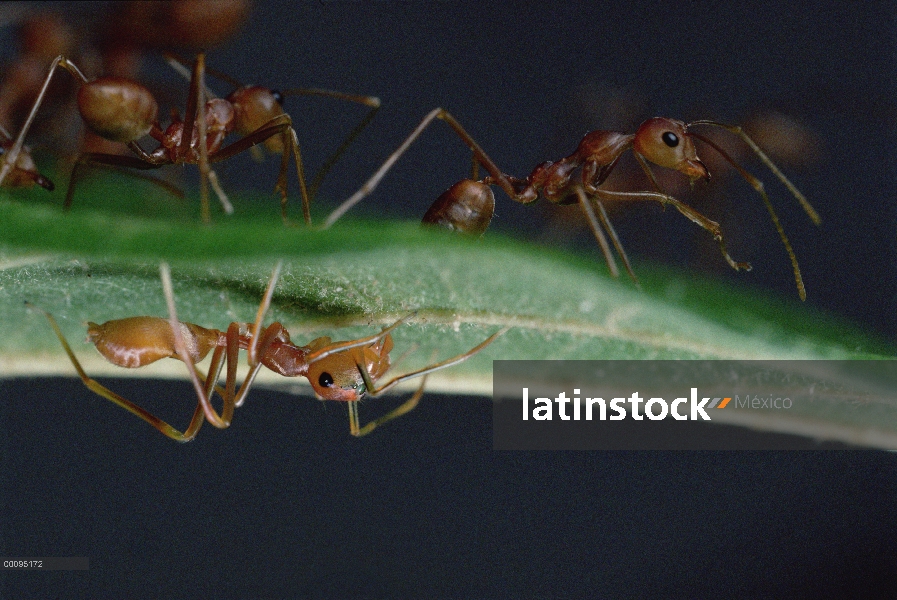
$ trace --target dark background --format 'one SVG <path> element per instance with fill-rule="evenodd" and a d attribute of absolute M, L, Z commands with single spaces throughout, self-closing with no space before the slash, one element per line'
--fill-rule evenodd
<path fill-rule="evenodd" d="M 229 431 L 203 430 L 193 444 L 177 445 L 71 380 L 0 381 L 2 444 L 0 552 L 9 556 L 90 556 L 90 572 L 3 573 L 2 597 L 296 597 L 882 597 L 897 597 L 897 458 L 875 451 L 752 453 L 496 453 L 491 450 L 491 405 L 486 399 L 428 397 L 414 413 L 360 441 L 349 438 L 344 408 L 255 390 Z M 767 183 L 804 270 L 809 302 L 857 321 L 891 338 L 897 329 L 894 281 L 894 8 L 890 3 L 741 3 L 547 3 L 492 7 L 450 2 L 259 2 L 239 38 L 209 53 L 208 63 L 246 81 L 281 87 L 315 86 L 380 96 L 385 107 L 330 176 L 320 196 L 328 208 L 353 192 L 431 108 L 442 105 L 453 112 L 506 172 L 522 176 L 541 161 L 567 155 L 590 128 L 632 130 L 643 119 L 654 115 L 739 122 L 772 108 L 798 120 L 818 136 L 819 161 L 785 168 L 823 216 L 823 227 L 814 228 L 790 195 L 754 162 L 748 163 Z M 744 182 L 720 174 L 713 186 L 675 191 L 731 231 L 733 256 L 754 263 L 754 272 L 731 274 L 704 233 L 672 211 L 633 205 L 612 215 L 628 251 L 747 282 L 795 299 L 788 259 L 757 197 Z M 436 196 L 467 172 L 469 154 L 447 129 L 436 124 L 356 212 L 418 219 Z M 363 114 L 357 107 L 293 99 L 287 102 L 312 171 Z M 516 206 L 498 193 L 495 230 L 595 253 L 587 232 L 558 226 L 555 207 Z M 116 381 L 113 388 L 183 424 L 193 395 L 184 384 Z M 220 174 L 229 188 L 267 189 L 274 182 L 275 161 L 259 166 L 247 160 L 221 165 Z M 146 63 L 147 79 L 178 87 L 151 56 Z M 63 7 L 82 18 L 95 18 L 102 5 Z"/>
<path fill-rule="evenodd" d="M 0 382 L 2 443 L 0 548 L 6 555 L 90 557 L 90 571 L 1 573 L 3 598 L 90 597 L 311 598 L 517 598 L 893 598 L 897 593 L 894 511 L 897 506 L 897 459 L 880 451 L 694 452 L 493 452 L 490 399 L 429 396 L 417 410 L 363 439 L 351 439 L 344 407 L 254 390 L 226 432 L 205 426 L 193 443 L 178 445 L 71 380 Z M 182 424 L 190 411 L 186 385 L 116 380 L 108 383 Z M 362 415 L 370 415 L 388 400 L 362 405 Z"/>

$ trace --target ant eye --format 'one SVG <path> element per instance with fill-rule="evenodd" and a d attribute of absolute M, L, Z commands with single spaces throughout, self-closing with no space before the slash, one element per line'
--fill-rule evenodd
<path fill-rule="evenodd" d="M 284 101 L 284 99 L 282 93 L 277 90 L 271 90 L 271 94 L 277 103 L 282 106 Z"/>
<path fill-rule="evenodd" d="M 330 388 L 334 383 L 333 377 L 329 373 L 325 372 L 319 376 L 318 382 L 321 387 Z"/>
<path fill-rule="evenodd" d="M 679 138 L 674 132 L 667 131 L 662 134 L 661 138 L 667 146 L 672 148 L 676 147 L 679 143 Z"/>

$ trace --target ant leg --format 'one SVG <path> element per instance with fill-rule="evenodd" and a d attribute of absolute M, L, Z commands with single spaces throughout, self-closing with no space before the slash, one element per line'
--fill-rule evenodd
<path fill-rule="evenodd" d="M 270 306 L 276 284 L 279 278 L 282 267 L 282 261 L 278 261 L 273 270 L 261 302 L 257 311 L 256 319 L 251 330 L 251 341 L 248 350 L 249 359 L 251 364 L 258 362 L 258 353 L 257 349 L 258 343 L 258 335 L 261 328 L 261 324 Z"/>
<path fill-rule="evenodd" d="M 729 265 L 737 271 L 742 270 L 748 271 L 752 270 L 750 263 L 734 261 L 728 253 L 719 224 L 703 215 L 694 209 L 671 196 L 662 193 L 655 177 L 645 158 L 638 154 L 634 153 L 640 165 L 658 192 L 639 192 L 631 193 L 621 192 L 599 191 L 602 195 L 625 199 L 631 198 L 655 200 L 664 205 L 671 204 L 683 215 L 710 233 L 719 245 L 722 254 Z"/>
<path fill-rule="evenodd" d="M 233 206 L 230 202 L 228 197 L 220 183 L 216 172 L 210 168 L 207 173 L 209 183 L 212 187 L 218 197 L 223 209 L 226 214 L 233 214 L 234 210 Z"/>
<path fill-rule="evenodd" d="M 575 186 L 575 192 L 579 201 L 580 206 L 588 221 L 590 227 L 600 247 L 611 274 L 615 279 L 619 276 L 619 272 L 607 241 L 593 208 L 586 196 L 585 192 L 581 186 Z M 630 275 L 634 278 L 634 274 L 630 271 Z M 596 203 L 601 206 L 600 201 Z"/>
<path fill-rule="evenodd" d="M 387 413 L 371 421 L 364 426 L 360 426 L 360 420 L 358 414 L 358 400 L 354 401 L 348 403 L 350 424 L 350 434 L 356 437 L 360 437 L 368 434 L 376 428 L 383 424 L 406 414 L 417 407 L 424 392 L 428 375 L 423 375 L 419 387 L 411 397 L 400 405 Z M 392 366 L 395 367 L 411 352 L 412 348 L 405 352 Z M 431 359 L 435 359 L 435 352 Z"/>
<path fill-rule="evenodd" d="M 226 351 L 227 373 L 226 386 L 221 415 L 217 413 L 211 403 L 211 393 L 219 376 L 221 368 L 221 348 L 216 348 L 205 384 L 200 381 L 196 368 L 187 350 L 177 318 L 171 281 L 170 270 L 166 262 L 161 264 L 160 271 L 164 291 L 169 310 L 169 321 L 173 334 L 175 350 L 180 358 L 187 366 L 199 403 L 199 408 L 211 424 L 221 429 L 228 427 L 231 423 L 235 408 L 243 403 L 253 381 L 262 365 L 252 359 L 252 353 L 258 345 L 263 353 L 280 333 L 283 327 L 276 323 L 264 331 L 261 345 L 256 342 L 257 336 L 253 335 L 253 340 L 250 347 L 250 370 L 237 392 L 234 393 L 239 346 L 239 325 L 233 322 L 226 333 Z M 278 263 L 259 312 L 260 319 L 264 315 L 280 269 L 280 263 Z M 257 331 L 259 318 L 252 332 Z"/>
<path fill-rule="evenodd" d="M 169 264 L 163 262 L 160 266 L 160 273 L 165 297 L 169 312 L 169 324 L 173 333 L 174 348 L 179 358 L 187 365 L 187 369 L 201 408 L 207 420 L 217 428 L 224 429 L 230 425 L 230 420 L 222 417 L 232 415 L 232 408 L 228 412 L 228 399 L 225 397 L 225 404 L 221 416 L 216 412 L 206 391 L 209 382 L 204 383 L 200 381 L 195 364 L 189 354 L 177 316 L 172 286 Z M 213 379 L 217 377 L 216 369 L 210 369 L 208 377 Z"/>
<path fill-rule="evenodd" d="M 356 340 L 330 344 L 310 353 L 306 356 L 306 360 L 309 365 L 332 355 L 354 348 L 374 344 L 382 339 L 393 330 L 413 317 L 417 313 L 411 313 L 383 329 L 378 334 Z"/>
<path fill-rule="evenodd" d="M 311 226 L 310 203 L 311 195 L 307 188 L 297 134 L 291 125 L 291 120 L 288 120 L 289 127 L 285 127 L 283 131 L 284 142 L 283 144 L 284 150 L 282 154 L 280 172 L 276 189 L 280 190 L 281 198 L 282 217 L 285 225 L 289 223 L 287 215 L 287 182 L 288 154 L 290 150 L 294 156 L 302 201 L 303 215 L 306 225 Z"/>
<path fill-rule="evenodd" d="M 357 400 L 348 403 L 350 423 L 350 433 L 356 437 L 366 435 L 382 424 L 408 413 L 417 406 L 424 392 L 427 377 L 430 373 L 459 364 L 478 353 L 511 328 L 505 327 L 492 335 L 477 346 L 460 355 L 401 376 L 394 378 L 379 388 L 376 387 L 365 364 L 361 362 L 355 362 L 365 384 L 368 395 L 375 397 L 384 393 L 393 387 L 407 380 L 418 377 L 423 377 L 421 384 L 411 398 L 386 414 L 361 427 L 358 413 Z"/>
<path fill-rule="evenodd" d="M 84 166 L 97 166 L 117 170 L 130 176 L 150 182 L 161 187 L 178 198 L 184 198 L 183 192 L 176 186 L 166 181 L 129 171 L 125 169 L 149 170 L 158 168 L 162 165 L 148 163 L 141 159 L 135 157 L 109 154 L 87 153 L 79 156 L 73 168 L 70 178 L 69 185 L 63 207 L 65 211 L 71 208 L 73 201 L 75 188 L 82 175 Z"/>
<path fill-rule="evenodd" d="M 240 387 L 235 394 L 236 368 L 238 357 L 240 332 L 238 323 L 232 323 L 226 334 L 226 351 L 227 373 L 226 386 L 221 414 L 216 413 L 210 401 L 211 391 L 214 387 L 221 369 L 221 349 L 216 347 L 205 385 L 200 382 L 196 369 L 187 351 L 176 314 L 169 267 L 165 262 L 160 267 L 162 282 L 169 310 L 169 320 L 173 333 L 175 349 L 182 361 L 187 365 L 202 410 L 209 422 L 222 429 L 230 425 L 235 408 L 242 405 L 255 378 L 262 365 L 256 358 L 256 354 L 264 354 L 270 345 L 280 336 L 283 329 L 281 325 L 276 323 L 270 326 L 263 332 L 261 343 L 258 342 L 258 332 L 262 320 L 269 306 L 282 264 L 277 262 L 251 332 L 252 338 L 249 349 L 249 358 L 250 370 Z"/>
<path fill-rule="evenodd" d="M 188 83 L 192 81 L 193 75 L 191 69 L 186 66 L 186 60 L 167 51 L 162 51 L 163 58 L 169 65 L 169 66 L 185 79 Z M 216 95 L 205 85 L 205 98 L 216 98 Z M 213 70 L 209 68 L 204 68 L 205 73 L 213 74 Z M 242 85 L 238 85 L 235 87 L 242 87 Z"/>
<path fill-rule="evenodd" d="M 259 335 L 264 318 L 269 308 L 282 266 L 282 261 L 278 261 L 273 270 L 261 302 L 258 309 L 255 322 L 249 332 L 251 338 L 247 352 L 250 369 L 236 394 L 234 404 L 238 407 L 242 405 L 253 381 L 262 365 L 259 358 L 265 354 L 270 346 L 278 337 L 283 335 L 283 327 L 278 323 L 274 323 L 268 327 Z M 232 324 L 228 331 L 228 381 L 236 378 L 236 365 L 239 348 L 238 342 L 239 328 Z M 228 397 L 231 397 L 231 388 L 228 388 Z"/>
<path fill-rule="evenodd" d="M 231 323 L 226 334 L 226 347 L 216 347 L 206 379 L 205 398 L 211 398 L 213 390 L 218 392 L 224 401 L 220 420 L 228 423 L 231 421 L 234 409 L 242 404 L 257 373 L 262 365 L 250 358 L 250 372 L 244 380 L 239 390 L 235 391 L 240 337 L 240 327 L 238 323 Z M 281 263 L 278 263 L 270 281 L 265 296 L 260 307 L 255 327 L 251 332 L 252 338 L 250 355 L 257 348 L 261 348 L 260 352 L 262 355 L 282 331 L 282 326 L 273 323 L 262 335 L 262 342 L 258 345 L 256 333 L 270 302 L 272 292 L 280 270 Z M 216 385 L 222 366 L 223 356 L 227 363 L 225 390 Z"/>
<path fill-rule="evenodd" d="M 205 375 L 194 365 L 194 370 L 199 378 L 205 382 L 205 396 L 211 401 L 213 394 L 217 392 L 222 399 L 223 403 L 220 419 L 225 422 L 231 423 L 234 411 L 233 392 L 236 376 L 236 356 L 232 357 L 225 353 L 226 348 L 218 345 L 213 353 L 209 369 Z M 227 360 L 227 379 L 223 390 L 218 383 L 221 370 L 225 359 Z M 202 402 L 198 402 L 196 410 L 203 412 Z"/>
<path fill-rule="evenodd" d="M 208 150 L 207 139 L 206 106 L 208 89 L 205 84 L 205 69 L 204 54 L 198 54 L 194 75 L 197 80 L 197 120 L 200 143 L 201 202 L 203 207 L 203 222 L 210 222 L 207 184 L 210 184 L 219 199 L 225 214 L 233 214 L 234 209 L 220 183 L 216 172 L 211 169 Z"/>
<path fill-rule="evenodd" d="M 7 169 L 5 176 L 12 172 L 17 172 L 17 177 L 30 179 L 35 184 L 40 186 L 49 191 L 55 191 L 55 185 L 51 180 L 35 170 L 24 169 L 13 164 Z M 13 136 L 0 124 L 0 135 L 2 135 L 5 141 L 0 142 L 0 153 L 6 153 L 6 146 L 11 147 L 14 143 Z M 30 149 L 23 145 L 20 150 L 19 157 L 30 154 Z M 0 172 L 4 168 L 0 166 Z M 2 179 L 0 179 L 0 185 L 2 185 Z"/>
<path fill-rule="evenodd" d="M 511 327 L 505 327 L 495 333 L 478 345 L 464 353 L 429 366 L 394 378 L 389 381 L 380 387 L 376 387 L 372 381 L 365 365 L 361 363 L 357 364 L 368 394 L 375 397 L 385 392 L 403 382 L 410 379 L 427 375 L 433 372 L 456 365 L 467 360 L 484 349 L 498 338 L 506 333 Z"/>
<path fill-rule="evenodd" d="M 261 335 L 261 339 L 256 345 L 259 355 L 265 355 L 273 342 L 277 341 L 278 339 L 283 340 L 286 335 L 284 328 L 280 323 L 273 323 L 264 330 Z M 244 403 L 249 390 L 263 363 L 254 360 L 250 357 L 249 361 L 250 369 L 236 394 L 233 403 L 235 407 L 239 407 Z M 239 348 L 239 337 L 234 337 L 232 341 L 228 339 L 229 347 L 229 353 L 233 352 L 234 360 L 234 365 L 236 365 L 236 358 Z M 254 344 L 258 338 L 253 336 L 252 340 Z M 236 375 L 236 366 L 234 366 L 234 375 Z"/>
<path fill-rule="evenodd" d="M 760 195 L 784 246 L 790 258 L 799 295 L 802 301 L 806 299 L 806 293 L 796 256 L 765 190 L 764 183 L 749 173 L 718 145 L 710 140 L 697 134 L 690 133 L 690 135 L 704 142 L 714 149 L 739 172 L 739 173 Z M 712 124 L 724 127 L 740 135 L 757 154 L 773 171 L 786 186 L 791 190 L 815 224 L 819 225 L 821 221 L 819 216 L 805 198 L 775 166 L 747 135 L 742 132 L 740 127 L 731 127 L 722 125 L 709 121 L 703 121 L 698 124 Z"/>
<path fill-rule="evenodd" d="M 362 187 L 333 211 L 326 220 L 323 229 L 328 228 L 365 197 L 371 194 L 388 171 L 401 156 L 420 135 L 427 126 L 437 118 L 447 123 L 470 149 L 474 152 L 476 160 L 486 168 L 492 178 L 493 182 L 498 185 L 515 201 L 521 201 L 509 180 L 452 115 L 441 108 L 436 108 L 428 114 L 399 147 L 381 166 Z"/>
<path fill-rule="evenodd" d="M 474 160 L 482 165 L 488 172 L 492 183 L 500 186 L 512 200 L 523 203 L 527 203 L 531 201 L 522 199 L 512 184 L 510 178 L 503 173 L 472 137 L 451 114 L 440 108 L 435 116 L 448 124 L 462 140 L 474 154 Z"/>
<path fill-rule="evenodd" d="M 185 431 L 181 432 L 141 407 L 110 390 L 87 375 L 68 343 L 56 321 L 51 314 L 38 308 L 45 315 L 84 385 L 93 392 L 121 407 L 142 419 L 168 437 L 177 441 L 184 442 L 190 441 L 195 437 L 203 422 L 203 412 L 200 406 L 197 407 Z M 31 308 L 37 308 L 27 303 Z"/>
<path fill-rule="evenodd" d="M 579 198 L 580 204 L 589 221 L 590 226 L 604 253 L 606 260 L 610 257 L 609 267 L 613 276 L 617 278 L 616 265 L 612 261 L 606 241 L 602 240 L 603 236 L 594 212 L 586 194 L 587 189 L 598 208 L 598 217 L 601 225 L 608 233 L 614 246 L 621 258 L 628 273 L 636 286 L 640 290 L 640 285 L 618 236 L 610 221 L 605 209 L 598 196 L 602 190 L 585 177 L 583 178 L 588 182 L 576 187 L 576 192 Z M 604 171 L 608 174 L 616 162 L 616 158 Z"/>
<path fill-rule="evenodd" d="M 12 146 L 4 155 L 0 169 L 0 185 L 15 166 L 24 145 L 24 140 L 26 136 L 49 87 L 53 75 L 58 67 L 66 69 L 83 83 L 87 82 L 86 78 L 76 66 L 61 55 L 52 61 L 46 78 L 24 123 Z"/>
<path fill-rule="evenodd" d="M 204 223 L 210 223 L 211 219 L 208 195 L 208 189 L 210 182 L 218 197 L 223 209 L 226 214 L 233 214 L 233 207 L 221 186 L 217 176 L 211 168 L 207 142 L 206 102 L 204 76 L 205 70 L 204 53 L 199 53 L 194 62 L 184 119 L 182 135 L 178 149 L 179 156 L 188 156 L 193 136 L 194 123 L 197 129 L 199 144 L 199 156 L 201 211 L 201 216 Z"/>
<path fill-rule="evenodd" d="M 206 383 L 205 391 L 207 396 L 211 398 L 213 393 L 217 392 L 223 399 L 228 391 L 217 384 L 223 364 L 222 360 L 225 358 L 225 347 L 217 346 L 213 352 L 209 370 L 205 375 L 194 365 L 198 377 Z"/>
<path fill-rule="evenodd" d="M 606 230 L 626 269 L 635 286 L 640 289 L 640 285 L 620 240 L 608 217 L 603 205 L 597 197 L 599 189 L 594 188 L 592 192 L 593 199 L 598 208 L 597 216 L 582 186 L 576 186 L 575 191 L 578 197 L 580 206 L 587 218 L 590 227 L 601 249 L 612 276 L 616 278 L 619 273 L 602 229 Z"/>
<path fill-rule="evenodd" d="M 309 196 L 312 200 L 316 195 L 324 179 L 333 167 L 361 133 L 373 120 L 380 108 L 379 99 L 374 98 L 379 104 L 373 105 L 371 109 L 359 123 L 349 133 L 340 145 L 327 159 L 318 169 L 312 179 L 309 189 Z"/>
<path fill-rule="evenodd" d="M 641 289 L 637 278 L 634 273 L 625 250 L 622 245 L 616 232 L 611 223 L 603 205 L 597 197 L 594 200 L 598 208 L 598 215 L 602 224 L 610 236 L 611 240 L 621 259 L 626 269 L 637 289 Z"/>
<path fill-rule="evenodd" d="M 430 123 L 436 118 L 442 109 L 437 108 L 429 113 L 393 154 L 391 154 L 381 166 L 358 191 L 338 206 L 327 218 L 322 228 L 326 229 L 330 227 L 349 210 L 364 198 L 372 193 L 387 172 Z"/>
<path fill-rule="evenodd" d="M 760 148 L 743 130 L 740 126 L 729 125 L 709 120 L 700 120 L 689 124 L 688 126 L 699 125 L 710 125 L 725 129 L 741 138 L 752 150 L 757 156 L 789 190 L 799 202 L 815 225 L 820 225 L 821 218 L 806 198 L 778 168 Z M 715 149 L 744 176 L 744 171 L 737 165 L 733 159 L 720 149 L 717 145 L 703 137 L 693 133 L 688 134 L 703 141 Z M 750 184 L 756 188 L 755 184 L 746 177 Z"/>
<path fill-rule="evenodd" d="M 362 104 L 371 108 L 361 121 L 357 124 L 340 145 L 316 172 L 308 188 L 309 199 L 314 199 L 323 180 L 342 155 L 361 133 L 372 121 L 381 106 L 380 100 L 376 97 L 347 94 L 337 91 L 315 88 L 294 88 L 280 91 L 282 96 L 299 95 L 311 95 L 327 97 Z"/>
<path fill-rule="evenodd" d="M 358 412 L 358 401 L 353 401 L 348 403 L 350 426 L 350 434 L 356 437 L 360 437 L 369 434 L 376 428 L 383 424 L 406 414 L 417 407 L 424 392 L 427 376 L 424 375 L 420 385 L 412 397 L 391 411 L 369 422 L 361 427 Z"/>
<path fill-rule="evenodd" d="M 200 53 L 195 59 L 192 72 L 183 122 L 182 136 L 178 148 L 178 156 L 187 156 L 191 145 L 194 127 L 198 125 L 198 120 L 197 118 L 200 105 L 200 94 L 199 73 L 204 63 L 204 54 Z"/>
<path fill-rule="evenodd" d="M 208 195 L 210 165 L 207 141 L 206 105 L 204 79 L 204 53 L 199 53 L 195 59 L 188 97 L 184 127 L 180 148 L 184 157 L 192 142 L 192 124 L 195 120 L 198 130 L 200 183 L 201 215 L 204 223 L 211 223 Z M 231 205 L 228 201 L 226 206 Z"/>
<path fill-rule="evenodd" d="M 281 161 L 281 167 L 275 190 L 281 194 L 282 213 L 285 225 L 288 221 L 286 214 L 287 192 L 287 178 L 288 152 L 292 151 L 294 157 L 303 205 L 303 212 L 306 224 L 311 225 L 310 204 L 298 142 L 298 137 L 292 127 L 290 117 L 285 114 L 273 118 L 264 125 L 252 133 L 226 146 L 210 156 L 211 162 L 220 162 L 263 142 L 274 135 L 282 135 L 285 139 L 284 150 Z"/>
<path fill-rule="evenodd" d="M 679 212 L 710 233 L 717 242 L 726 261 L 734 270 L 752 271 L 751 263 L 734 261 L 728 253 L 724 239 L 719 225 L 692 208 L 671 196 L 659 193 L 646 191 L 640 192 L 619 192 L 604 190 L 598 190 L 596 194 L 607 198 L 621 200 L 654 200 L 664 204 L 672 204 Z"/>

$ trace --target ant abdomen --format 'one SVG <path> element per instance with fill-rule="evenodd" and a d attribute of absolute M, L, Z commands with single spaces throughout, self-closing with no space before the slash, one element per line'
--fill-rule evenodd
<path fill-rule="evenodd" d="M 422 223 L 426 225 L 436 225 L 455 231 L 476 236 L 480 236 L 484 234 L 490 223 L 494 213 L 495 198 L 488 184 L 466 179 L 458 182 L 437 198 L 423 217 Z"/>
<path fill-rule="evenodd" d="M 119 366 L 130 368 L 135 368 L 147 365 L 164 358 L 177 358 L 175 347 L 175 337 L 168 319 L 148 316 L 139 316 L 109 321 L 102 324 L 88 323 L 87 338 L 107 360 Z M 181 334 L 190 358 L 195 362 L 201 361 L 218 343 L 222 333 L 192 324 L 180 322 Z"/>
<path fill-rule="evenodd" d="M 151 92 L 144 86 L 134 81 L 118 77 L 101 77 L 81 85 L 78 94 L 78 105 L 82 118 L 90 129 L 107 140 L 124 143 L 129 143 L 137 140 L 149 133 L 158 116 L 158 106 Z"/>

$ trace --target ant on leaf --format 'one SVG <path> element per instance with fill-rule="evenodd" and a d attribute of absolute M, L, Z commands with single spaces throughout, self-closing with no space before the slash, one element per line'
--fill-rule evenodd
<path fill-rule="evenodd" d="M 790 258 L 799 295 L 805 301 L 806 292 L 795 254 L 761 181 L 748 172 L 717 144 L 692 129 L 704 126 L 721 128 L 739 137 L 792 193 L 815 224 L 820 225 L 820 217 L 804 196 L 740 127 L 703 119 L 689 123 L 657 116 L 642 123 L 635 134 L 598 130 L 587 133 L 573 153 L 555 162 L 549 161 L 536 166 L 525 179 L 504 174 L 451 114 L 439 107 L 430 112 L 400 146 L 361 188 L 330 214 L 325 223 L 328 228 L 351 208 L 374 190 L 386 173 L 430 123 L 437 119 L 445 121 L 473 153 L 474 175 L 455 184 L 437 199 L 424 216 L 423 222 L 478 235 L 485 233 L 494 212 L 494 196 L 489 186 L 498 184 L 513 201 L 528 205 L 542 197 L 555 204 L 579 204 L 602 251 L 612 275 L 617 278 L 618 272 L 604 230 L 608 233 L 632 280 L 637 281 L 621 243 L 606 214 L 601 200 L 651 200 L 676 208 L 680 213 L 712 235 L 728 264 L 735 270 L 751 270 L 750 263 L 736 261 L 728 254 L 720 225 L 678 199 L 662 192 L 649 163 L 681 172 L 692 181 L 710 179 L 710 173 L 697 154 L 693 140 L 699 140 L 720 154 L 760 195 Z M 613 191 L 601 188 L 622 155 L 631 150 L 656 191 Z M 476 173 L 479 164 L 488 172 L 488 176 L 478 180 Z"/>
<path fill-rule="evenodd" d="M 302 197 L 303 211 L 306 223 L 310 224 L 309 196 L 306 187 L 297 135 L 288 116 L 284 112 L 260 115 L 252 111 L 259 105 L 245 102 L 241 111 L 230 99 L 205 98 L 205 56 L 200 53 L 194 62 L 184 119 L 173 113 L 171 124 L 163 130 L 158 121 L 158 104 L 150 91 L 140 83 L 124 77 L 100 77 L 90 81 L 73 62 L 60 55 L 51 64 L 45 82 L 11 151 L 6 154 L 0 172 L 0 184 L 17 159 L 22 143 L 43 99 L 52 77 L 58 67 L 69 71 L 80 84 L 78 95 L 78 110 L 88 128 L 105 139 L 126 144 L 135 156 L 95 153 L 81 154 L 73 170 L 64 206 L 70 208 L 80 168 L 87 164 L 147 170 L 173 164 L 198 164 L 201 176 L 201 212 L 204 223 L 210 221 L 208 186 L 213 186 L 226 213 L 234 211 L 210 165 L 228 158 L 275 137 L 279 139 L 281 154 L 281 166 L 275 189 L 280 194 L 283 220 L 287 222 L 287 173 L 290 154 L 294 157 Z M 148 134 L 160 143 L 158 148 L 148 153 L 137 141 Z M 228 145 L 224 145 L 224 138 L 235 129 L 244 133 L 242 138 Z"/>
<path fill-rule="evenodd" d="M 412 410 L 422 397 L 427 375 L 465 361 L 485 348 L 509 329 L 503 328 L 467 352 L 378 384 L 390 368 L 389 354 L 393 347 L 391 332 L 409 319 L 411 315 L 400 319 L 377 334 L 355 340 L 334 342 L 328 337 L 319 337 L 302 346 L 293 343 L 287 330 L 278 321 L 263 327 L 264 318 L 270 305 L 281 267 L 278 262 L 270 278 L 254 323 L 233 323 L 224 331 L 178 321 L 169 268 L 164 262 L 159 269 L 169 312 L 169 317 L 139 316 L 109 321 L 102 324 L 88 323 L 87 338 L 107 360 L 119 366 L 133 368 L 145 366 L 163 358 L 175 358 L 184 362 L 198 399 L 197 406 L 186 429 L 182 432 L 88 376 L 80 364 L 53 316 L 42 310 L 85 386 L 94 392 L 144 420 L 170 438 L 183 442 L 193 440 L 205 419 L 221 430 L 230 425 L 235 408 L 242 405 L 259 370 L 264 367 L 286 377 L 306 377 L 318 399 L 347 402 L 351 431 L 354 436 L 364 436 L 378 426 Z M 362 426 L 358 414 L 358 402 L 366 396 L 377 397 L 403 382 L 418 377 L 425 378 L 410 399 L 381 417 Z M 247 352 L 249 371 L 237 389 L 237 366 L 241 349 Z M 203 375 L 196 366 L 211 352 L 212 356 L 207 374 Z M 215 410 L 211 400 L 216 392 L 223 400 L 221 413 Z M 225 388 L 217 384 L 226 364 Z"/>

